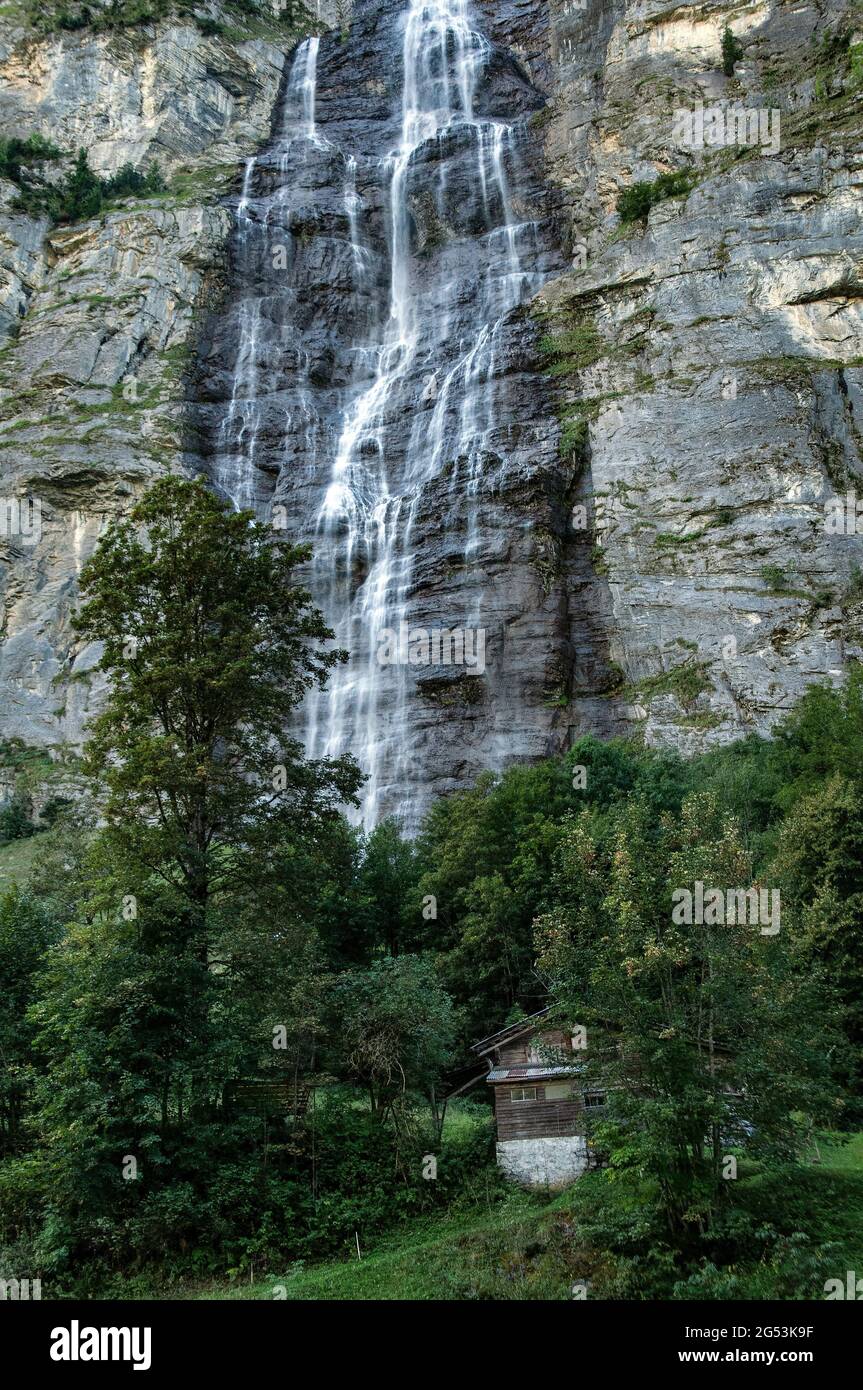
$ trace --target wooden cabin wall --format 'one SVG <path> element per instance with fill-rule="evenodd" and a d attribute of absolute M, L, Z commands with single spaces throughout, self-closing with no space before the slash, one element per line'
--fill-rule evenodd
<path fill-rule="evenodd" d="M 531 1052 L 537 1053 L 537 1060 L 545 1063 L 549 1061 L 547 1053 L 539 1057 L 541 1049 L 559 1048 L 568 1054 L 572 1051 L 570 1038 L 562 1032 L 547 1031 L 533 1039 L 530 1035 L 524 1035 L 504 1044 L 496 1050 L 498 1059 L 497 1066 L 510 1067 L 525 1065 Z"/>
<path fill-rule="evenodd" d="M 586 1130 L 582 1096 L 577 1095 L 568 1100 L 545 1100 L 545 1086 L 537 1085 L 537 1099 L 532 1101 L 512 1101 L 509 1094 L 513 1083 L 495 1084 L 495 1109 L 498 1139 L 502 1141 L 511 1139 L 584 1134 Z"/>

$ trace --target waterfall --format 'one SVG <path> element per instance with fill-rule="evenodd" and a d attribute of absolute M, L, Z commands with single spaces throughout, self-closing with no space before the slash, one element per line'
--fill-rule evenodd
<path fill-rule="evenodd" d="M 495 49 L 475 25 L 468 0 L 410 0 L 385 31 L 375 30 L 397 99 L 372 122 L 337 113 L 325 94 L 327 73 L 345 70 L 338 43 L 307 39 L 293 55 L 277 137 L 266 151 L 247 162 L 236 212 L 234 266 L 245 287 L 235 307 L 235 352 L 214 452 L 214 479 L 238 507 L 282 507 L 292 539 L 311 541 L 310 590 L 351 661 L 333 672 L 326 690 L 309 694 L 304 711 L 307 754 L 318 759 L 351 752 L 367 775 L 360 814 L 366 827 L 393 810 L 413 828 L 428 797 L 429 732 L 415 710 L 423 676 L 485 681 L 479 670 L 421 669 L 413 659 L 381 659 L 384 637 L 415 625 L 474 633 L 499 626 L 499 614 L 488 614 L 483 569 L 484 507 L 513 467 L 503 443 L 520 428 L 501 381 L 512 366 L 513 313 L 538 290 L 553 263 L 544 220 L 525 216 L 513 191 L 527 124 L 524 111 L 511 121 L 482 109 Z M 441 522 L 450 517 L 462 584 L 429 606 L 427 502 L 440 498 Z M 492 710 L 483 735 L 479 767 L 507 761 L 506 720 Z M 282 274 L 275 273 L 276 248 L 282 249 Z"/>
<path fill-rule="evenodd" d="M 262 422 L 261 367 L 261 327 L 269 302 L 280 295 L 280 286 L 267 283 L 265 293 L 245 295 L 240 306 L 239 343 L 232 374 L 232 389 L 216 446 L 216 482 L 238 509 L 256 508 L 256 472 L 258 445 Z M 316 66 L 320 39 L 316 35 L 298 45 L 286 88 L 280 136 L 275 151 L 279 161 L 285 193 L 289 192 L 288 159 L 297 140 L 320 146 L 315 127 Z M 234 246 L 235 267 L 240 276 L 267 258 L 271 249 L 270 220 L 267 214 L 261 217 L 253 191 L 260 158 L 252 156 L 245 163 L 241 192 L 236 211 Z"/>

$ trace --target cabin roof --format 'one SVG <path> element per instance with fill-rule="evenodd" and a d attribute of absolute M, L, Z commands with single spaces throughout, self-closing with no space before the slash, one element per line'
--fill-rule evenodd
<path fill-rule="evenodd" d="M 556 1077 L 578 1075 L 584 1068 L 580 1066 L 517 1066 L 492 1068 L 485 1077 L 488 1082 L 539 1081 Z"/>
<path fill-rule="evenodd" d="M 503 1041 L 515 1038 L 526 1032 L 535 1031 L 538 1022 L 549 1014 L 549 1005 L 527 1018 L 518 1021 L 479 1041 L 471 1046 L 471 1051 L 483 1055 L 501 1045 Z"/>

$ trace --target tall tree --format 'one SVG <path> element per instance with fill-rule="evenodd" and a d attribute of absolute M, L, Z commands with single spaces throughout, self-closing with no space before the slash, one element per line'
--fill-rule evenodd
<path fill-rule="evenodd" d="M 45 1228 L 62 1234 L 65 1249 L 121 1247 L 130 1229 L 138 1246 L 197 1240 L 214 1218 L 209 1196 L 219 1164 L 234 1172 L 218 1199 L 228 1202 L 259 1173 L 260 1123 L 231 1108 L 229 1083 L 269 1064 L 289 1074 L 302 1067 L 319 1029 L 316 995 L 315 894 L 329 875 L 325 861 L 343 802 L 353 799 L 361 777 L 351 759 L 307 762 L 290 723 L 307 690 L 322 683 L 341 654 L 324 649 L 332 635 L 293 574 L 309 552 L 279 543 L 247 513 L 234 513 L 201 484 L 166 478 L 156 484 L 125 520 L 110 525 L 82 575 L 83 606 L 76 626 L 85 639 L 103 644 L 100 666 L 110 677 L 106 704 L 94 722 L 84 762 L 93 779 L 104 825 L 87 851 L 84 891 L 62 943 L 49 954 L 31 1016 L 47 1075 L 38 1086 L 38 1124 L 44 1143 L 41 1189 L 50 1215 Z"/>
<path fill-rule="evenodd" d="M 846 1043 L 837 1055 L 854 1095 L 849 1108 L 849 1122 L 859 1124 L 863 1108 L 863 785 L 837 773 L 793 806 L 782 826 L 772 871 L 782 888 L 789 924 L 805 969 L 823 969 L 841 1004 Z"/>
<path fill-rule="evenodd" d="M 773 921 L 741 922 L 736 893 L 752 886 L 751 864 L 736 824 L 720 814 L 712 797 L 689 797 L 678 816 L 665 815 L 658 825 L 646 806 L 635 799 L 617 812 L 610 836 L 599 837 L 589 814 L 572 821 L 560 852 L 555 888 L 558 905 L 537 921 L 542 966 L 567 1022 L 587 1027 L 586 1084 L 605 1092 L 606 1104 L 596 1125 L 596 1139 L 615 1169 L 639 1175 L 654 1185 L 671 1233 L 680 1242 L 688 1229 L 704 1229 L 727 1187 L 726 1161 L 741 1142 L 754 1154 L 790 1159 L 802 1137 L 797 1117 L 801 1111 L 821 1123 L 836 1119 L 837 1093 L 829 1060 L 836 1038 L 834 1013 L 814 974 L 802 972 L 787 932 L 771 936 Z M 699 883 L 710 896 L 710 910 L 698 910 Z M 734 922 L 727 908 L 729 889 L 734 895 Z M 687 920 L 685 893 L 692 907 Z"/>
<path fill-rule="evenodd" d="M 608 808 L 637 791 L 656 812 L 681 804 L 686 768 L 680 758 L 643 749 L 619 739 L 605 743 L 591 735 L 579 739 L 565 758 L 509 768 L 502 776 L 482 775 L 473 787 L 436 802 L 431 809 L 418 844 L 418 861 L 423 871 L 411 911 L 414 922 L 422 919 L 422 899 L 434 899 L 436 916 L 426 921 L 426 943 L 441 955 L 442 981 L 463 1010 L 466 1042 L 491 1033 L 506 1020 L 514 1006 L 533 1012 L 544 1000 L 544 988 L 534 969 L 533 920 L 546 904 L 554 854 L 564 817 L 581 807 Z"/>
<path fill-rule="evenodd" d="M 366 838 L 359 877 L 359 890 L 367 902 L 370 916 L 369 933 L 374 946 L 384 948 L 392 957 L 417 947 L 421 933 L 422 918 L 413 901 L 411 891 L 417 871 L 415 847 L 411 842 L 403 837 L 396 821 L 391 818 L 378 824 Z"/>
<path fill-rule="evenodd" d="M 344 973 L 334 980 L 329 1002 L 336 1018 L 332 1031 L 342 1060 L 338 1064 L 347 1076 L 367 1091 L 373 1112 L 398 1116 L 401 1103 L 411 1090 L 423 1093 L 434 1106 L 436 1086 L 446 1065 L 451 1062 L 455 1023 L 452 1001 L 438 982 L 431 957 L 404 955 L 376 961 L 368 971 Z"/>
<path fill-rule="evenodd" d="M 26 1015 L 35 993 L 35 978 L 46 951 L 59 935 L 59 928 L 47 905 L 32 895 L 12 886 L 0 896 L 0 1154 L 14 1150 L 20 1141 L 25 1100 L 32 1078 L 32 1055 L 33 1028 Z"/>
<path fill-rule="evenodd" d="M 293 573 L 308 558 L 309 550 L 280 543 L 248 513 L 235 513 L 199 482 L 167 478 L 158 481 L 126 519 L 111 524 L 81 575 L 83 606 L 75 624 L 83 638 L 104 644 L 99 666 L 111 679 L 106 707 L 93 723 L 86 753 L 85 768 L 107 788 L 103 811 L 108 840 L 131 875 L 124 895 L 136 896 L 136 884 L 156 879 L 173 899 L 194 936 L 201 961 L 206 959 L 211 905 L 221 895 L 281 887 L 285 896 L 303 891 L 295 869 L 297 844 L 306 844 L 354 798 L 361 777 L 351 759 L 306 762 L 290 724 L 302 699 L 346 653 L 321 649 L 333 636 Z"/>

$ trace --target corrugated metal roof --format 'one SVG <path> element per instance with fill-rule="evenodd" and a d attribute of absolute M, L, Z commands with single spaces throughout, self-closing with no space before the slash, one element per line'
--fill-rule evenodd
<path fill-rule="evenodd" d="M 508 1081 L 537 1081 L 558 1076 L 578 1075 L 583 1070 L 582 1066 L 536 1067 L 525 1066 L 504 1068 L 492 1068 L 485 1079 L 489 1082 Z"/>

